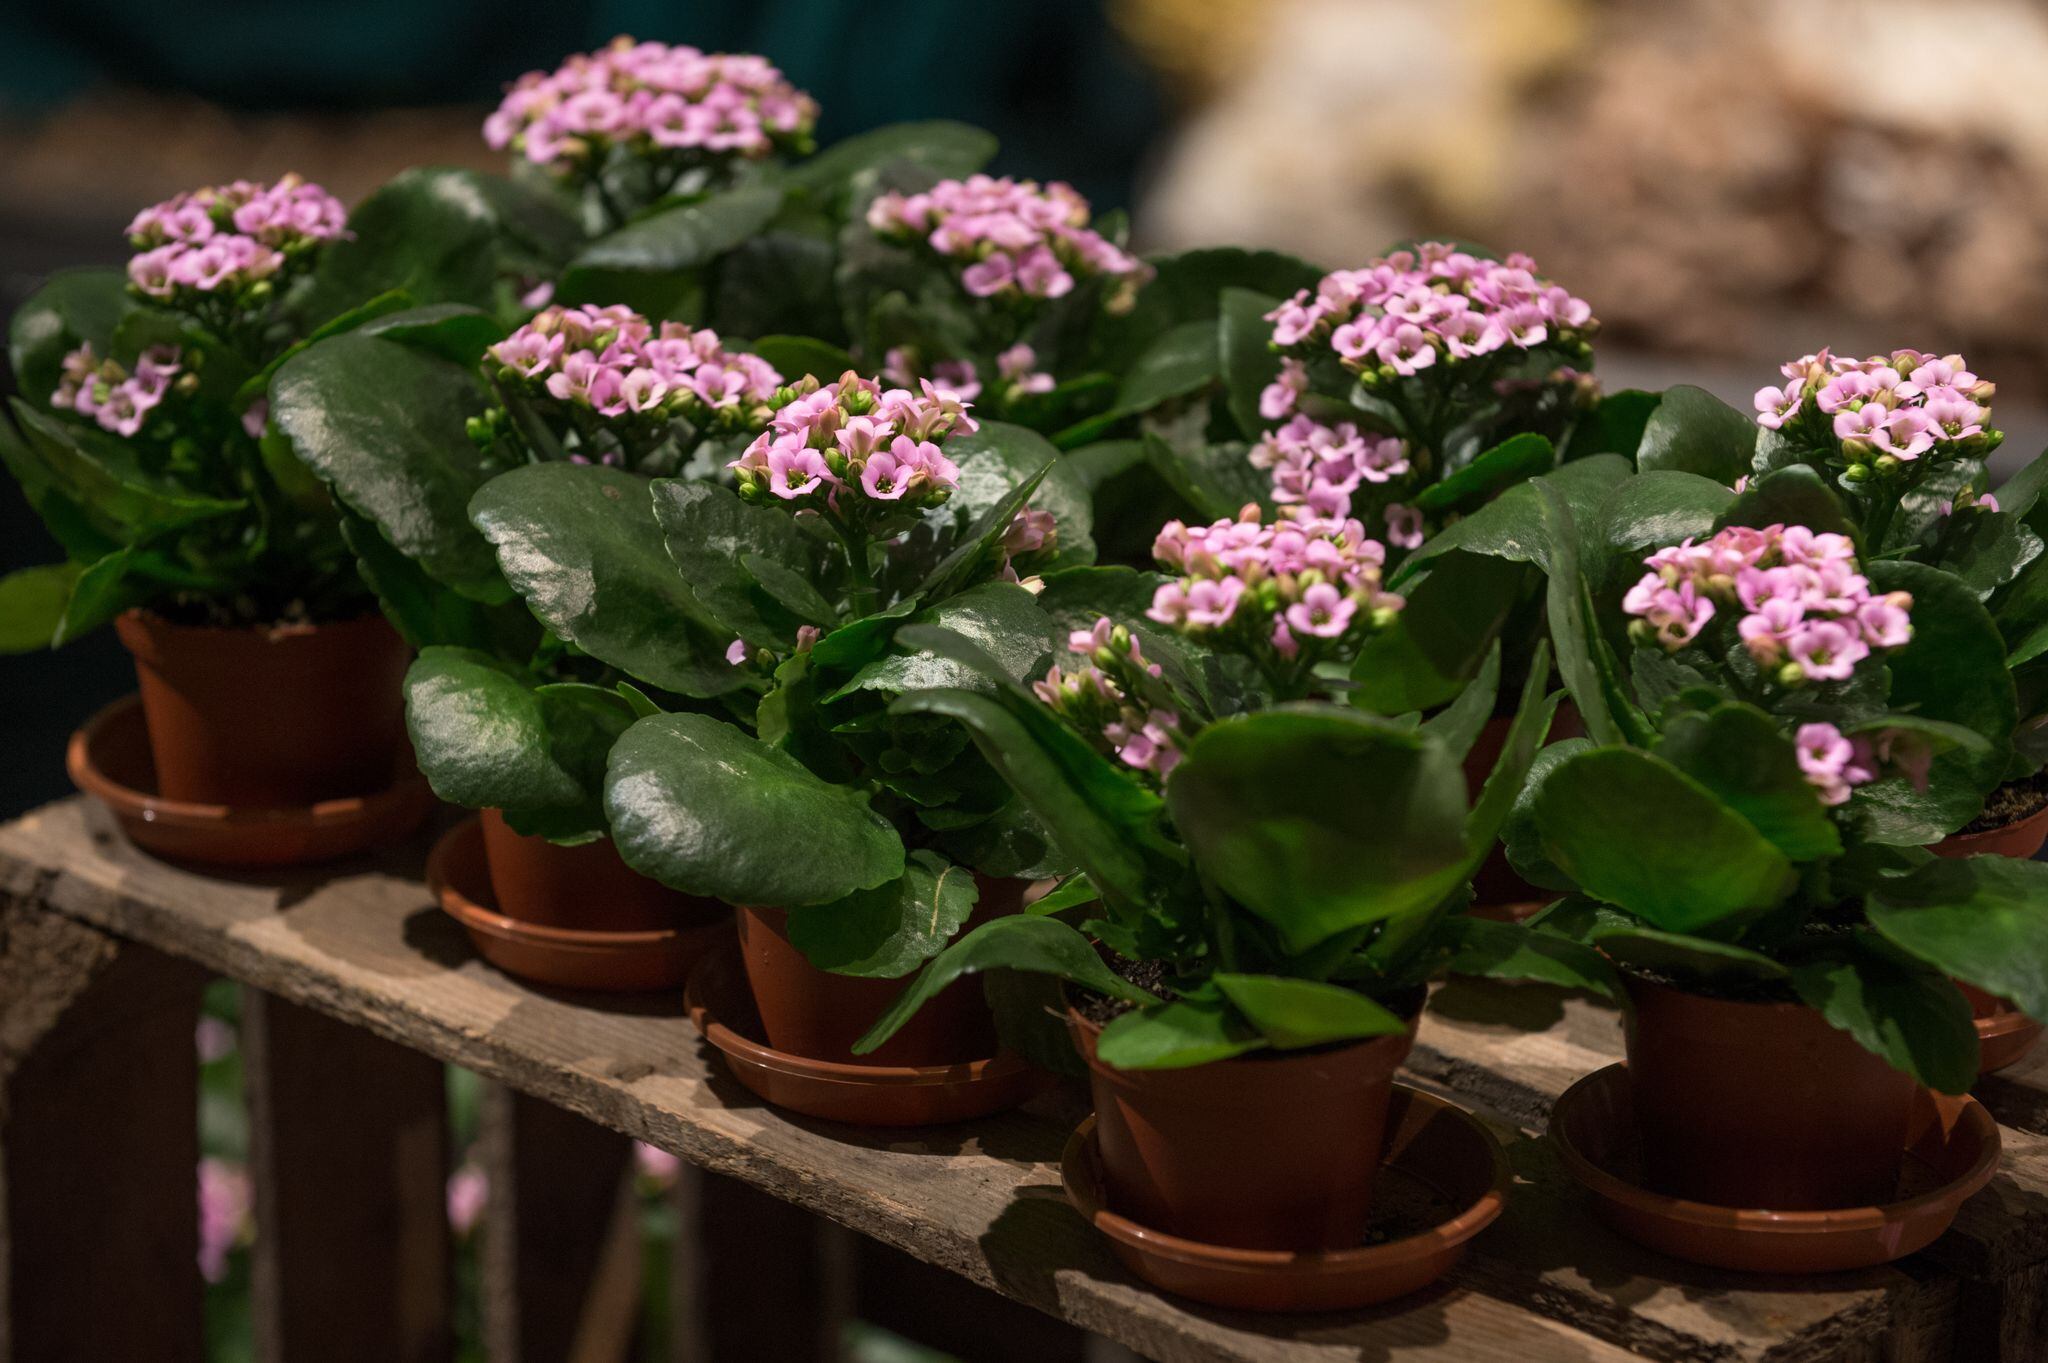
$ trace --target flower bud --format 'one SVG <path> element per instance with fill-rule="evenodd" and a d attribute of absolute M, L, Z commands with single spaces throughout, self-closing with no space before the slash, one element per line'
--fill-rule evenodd
<path fill-rule="evenodd" d="M 1875 472 L 1880 476 L 1888 476 L 1896 472 L 1901 466 L 1901 461 L 1894 455 L 1887 453 L 1877 457 L 1874 463 Z"/>
<path fill-rule="evenodd" d="M 1840 474 L 1843 481 L 1853 484 L 1864 482 L 1871 476 L 1869 466 L 1859 463 L 1850 465 Z"/>
<path fill-rule="evenodd" d="M 1804 684 L 1807 678 L 1803 667 L 1798 662 L 1788 661 L 1780 667 L 1777 673 L 1777 679 L 1780 684 L 1789 687 L 1796 687 Z"/>
<path fill-rule="evenodd" d="M 198 374 L 187 372 L 178 377 L 173 384 L 173 389 L 182 397 L 191 397 L 199 391 L 200 382 Z"/>

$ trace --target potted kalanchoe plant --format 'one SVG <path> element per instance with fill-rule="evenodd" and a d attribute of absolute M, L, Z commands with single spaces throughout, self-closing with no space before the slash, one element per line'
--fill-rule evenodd
<path fill-rule="evenodd" d="M 729 463 L 734 485 L 672 477 L 645 484 L 605 467 L 535 466 L 490 482 L 473 509 L 509 580 L 555 637 L 676 698 L 648 692 L 645 712 L 612 746 L 603 804 L 613 837 L 627 864 L 677 890 L 734 905 L 768 1042 L 787 1054 L 850 1063 L 846 1046 L 921 960 L 941 946 L 970 912 L 1002 912 L 1051 854 L 1044 836 L 949 725 L 888 718 L 887 699 L 920 683 L 928 663 L 892 649 L 894 627 L 910 617 L 974 622 L 978 637 L 999 638 L 1021 675 L 1048 651 L 1050 627 L 1014 575 L 1058 553 L 1051 517 L 1026 505 L 1048 474 L 1053 452 L 1017 428 L 976 428 L 961 403 L 936 389 L 896 390 L 849 373 L 827 384 L 806 376 L 770 399 L 767 428 Z M 971 996 L 955 1022 L 875 1063 L 948 1063 L 995 1054 L 986 1010 Z M 1042 488 L 1086 554 L 1087 510 L 1078 490 L 1056 481 Z"/>
<path fill-rule="evenodd" d="M 1144 1225 L 1215 1245 L 1300 1250 L 1355 1248 L 1363 1233 L 1392 1074 L 1407 1049 L 1426 982 L 1448 968 L 1602 988 L 1606 978 L 1592 953 L 1457 913 L 1549 723 L 1547 645 L 1541 645 L 1510 736 L 1477 804 L 1469 804 L 1462 759 L 1493 705 L 1498 649 L 1467 696 L 1428 724 L 1374 716 L 1324 698 L 1363 639 L 1389 627 L 1404 605 L 1380 583 L 1384 549 L 1354 520 L 1295 517 L 1269 524 L 1254 511 L 1207 527 L 1167 526 L 1157 546 L 1168 580 L 1114 568 L 1050 574 L 1040 602 L 1073 627 L 1068 646 L 1083 659 L 1023 688 L 958 634 L 921 628 L 910 639 L 963 664 L 982 685 L 920 691 L 897 700 L 896 711 L 956 717 L 1084 871 L 1026 914 L 981 926 L 941 953 L 860 1045 L 882 1045 L 933 995 L 977 971 L 1006 968 L 1070 981 L 1067 1019 L 1094 1088 L 1099 1156 L 1113 1207 Z M 1126 622 L 1089 614 L 1096 601 L 1116 602 Z M 1100 908 L 1077 926 L 1065 920 L 1092 903 Z"/>
<path fill-rule="evenodd" d="M 344 207 L 318 186 L 289 175 L 272 184 L 240 182 L 188 192 L 139 212 L 128 230 L 134 251 L 125 271 L 74 271 L 57 276 L 14 315 L 10 348 L 22 397 L 13 403 L 19 436 L 0 423 L 0 453 L 69 556 L 66 564 L 14 574 L 2 587 L 10 642 L 19 647 L 61 644 L 111 619 L 137 663 L 159 795 L 172 800 L 244 808 L 294 808 L 386 791 L 402 761 L 402 727 L 395 688 L 408 656 L 358 577 L 326 492 L 266 429 L 268 365 L 304 336 L 307 275 L 347 231 Z"/>
<path fill-rule="evenodd" d="M 1648 555 L 1609 621 L 1627 665 L 1595 634 L 1597 684 L 1578 688 L 1578 703 L 1621 741 L 1560 743 L 1541 756 L 1508 830 L 1509 849 L 1526 877 L 1568 894 L 1535 921 L 1539 931 L 1596 946 L 1618 966 L 1629 993 L 1628 1077 L 1649 1185 L 1656 1191 L 1724 1206 L 1801 1210 L 1888 1202 L 1895 1191 L 1909 1116 L 1919 1086 L 1962 1094 L 1978 1074 L 1977 1034 L 1953 975 L 2037 1007 L 2048 1002 L 2048 869 L 1994 858 L 1941 862 L 1911 844 L 1931 840 L 1929 767 L 1948 754 L 1983 754 L 1993 743 L 1983 732 L 1935 716 L 1930 700 L 1952 692 L 1997 639 L 1973 596 L 1925 565 L 1861 560 L 1849 535 L 1769 518 L 1801 503 L 1784 484 L 1742 497 L 1685 472 L 1649 472 L 1612 492 L 1603 516 L 1620 564 L 1683 521 L 1699 532 Z"/>
<path fill-rule="evenodd" d="M 537 620 L 499 570 L 488 528 L 535 500 L 577 509 L 619 500 L 644 512 L 651 475 L 717 468 L 729 447 L 763 417 L 781 376 L 757 356 L 727 350 L 715 333 L 610 307 L 548 307 L 507 336 L 479 312 L 446 307 L 395 314 L 313 346 L 284 365 L 277 382 L 277 422 L 349 510 L 345 529 L 388 613 L 421 650 L 404 681 L 407 722 L 420 767 L 442 799 L 481 810 L 481 864 L 496 916 L 458 912 L 497 961 L 520 973 L 626 988 L 678 983 L 699 944 L 690 929 L 714 916 L 703 907 L 627 869 L 610 845 L 600 797 L 609 746 L 640 712 L 683 698 L 713 698 L 738 686 L 721 656 L 724 642 L 698 632 L 696 662 L 679 656 L 692 637 L 680 630 L 665 665 L 627 672 Z M 472 850 L 461 840 L 438 858 L 451 867 Z M 535 952 L 576 933 L 578 951 Z"/>
<path fill-rule="evenodd" d="M 1785 364 L 1782 383 L 1756 393 L 1758 440 L 1745 487 L 1801 485 L 1818 502 L 1817 482 L 1834 492 L 1841 519 L 1872 557 L 1923 564 L 1941 571 L 1983 602 L 2005 643 L 2012 690 L 1986 700 L 2009 709 L 2008 733 L 1995 735 L 1987 753 L 1946 758 L 1936 775 L 1950 832 L 1961 832 L 1941 846 L 1944 854 L 1966 855 L 1983 850 L 2030 857 L 2048 840 L 2048 782 L 2041 770 L 2048 753 L 2048 565 L 2041 548 L 2046 515 L 2038 503 L 2048 464 L 2037 460 L 1992 494 L 1985 464 L 2004 438 L 1992 419 L 1993 384 L 1972 372 L 1963 357 L 1902 349 L 1859 360 L 1822 351 Z"/>

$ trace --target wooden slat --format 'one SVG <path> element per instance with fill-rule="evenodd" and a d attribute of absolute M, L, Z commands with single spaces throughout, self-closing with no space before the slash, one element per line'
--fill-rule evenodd
<path fill-rule="evenodd" d="M 674 997 L 578 999 L 528 990 L 480 963 L 457 927 L 437 912 L 417 877 L 424 849 L 417 845 L 382 861 L 276 883 L 222 880 L 154 862 L 121 842 L 84 801 L 63 801 L 0 829 L 0 890 L 16 888 L 56 911 L 155 945 L 588 1116 L 835 1221 L 1157 1359 L 1310 1363 L 1425 1357 L 1440 1363 L 1617 1363 L 1631 1355 L 1579 1329 L 1473 1288 L 1453 1285 L 1373 1311 L 1277 1319 L 1188 1307 L 1131 1281 L 1060 1196 L 1055 1162 L 1077 1113 L 1045 1106 L 952 1128 L 906 1133 L 864 1131 L 790 1119 L 758 1103 L 714 1066 Z"/>
<path fill-rule="evenodd" d="M 497 1084 L 485 1090 L 481 1157 L 489 1193 L 484 1223 L 481 1290 L 486 1350 L 493 1363 L 624 1363 L 635 1343 L 641 1283 L 641 1244 L 636 1202 L 631 1183 L 631 1141 L 582 1117 Z"/>
<path fill-rule="evenodd" d="M 452 1355 L 450 1234 L 446 1214 L 447 1138 L 441 1063 L 300 1004 L 251 989 L 245 992 L 243 1011 L 244 1074 L 251 1120 L 251 1173 L 257 1229 L 252 1270 L 252 1310 L 259 1357 L 270 1363 L 441 1363 Z"/>
<path fill-rule="evenodd" d="M 852 1237 L 844 1228 L 732 1178 L 685 1166 L 680 1172 L 672 1195 L 679 1228 L 671 1300 L 676 1332 L 676 1355 L 684 1363 L 833 1363 L 841 1357 L 841 1341 L 854 1293 Z"/>
<path fill-rule="evenodd" d="M 194 1034 L 203 975 L 188 965 L 17 902 L 0 900 L 0 1363 L 103 1363 L 114 1358 L 196 1363 L 203 1355 L 203 1288 L 198 1269 L 196 1058 Z"/>
<path fill-rule="evenodd" d="M 1033 1311 L 875 1241 L 862 1239 L 856 1247 L 857 1284 L 854 1296 L 856 1314 L 863 1321 L 883 1327 L 928 1348 L 976 1363 L 1091 1363 L 1090 1337 L 1080 1330 Z"/>
<path fill-rule="evenodd" d="M 1670 1260 L 1598 1229 L 1554 1169 L 1554 1155 L 1539 1141 L 1516 1149 L 1518 1165 L 1532 1180 L 1502 1220 L 1508 1251 L 1489 1260 L 1514 1274 L 1535 1263 L 1541 1270 L 1520 1288 L 1495 1276 L 1488 1285 L 1508 1297 L 1544 1292 L 1566 1318 L 1664 1358 L 1721 1357 L 1793 1360 L 1834 1358 L 1849 1340 L 1883 1345 L 1885 1360 L 1945 1359 L 2013 1363 L 2021 1356 L 1953 1350 L 1959 1331 L 1974 1339 L 2018 1332 L 2038 1311 L 2038 1296 L 2025 1288 L 2028 1274 L 2048 1260 L 2048 1136 L 2007 1127 L 2000 1171 L 1984 1191 L 1965 1205 L 1950 1233 L 1907 1263 L 1860 1273 L 1794 1280 L 1777 1291 L 1753 1276 L 1719 1273 Z M 1617 1010 L 1545 989 L 1460 982 L 1438 989 L 1425 1012 L 1410 1069 L 1460 1094 L 1471 1095 L 1529 1130 L 1542 1130 L 1554 1098 L 1575 1079 L 1622 1057 L 1622 1029 Z M 1576 1216 L 1569 1253 L 1545 1264 L 1539 1247 L 1556 1239 L 1548 1227 Z M 2015 1093 L 2026 1094 L 2029 1071 L 2015 1070 L 2005 1079 Z M 1680 1338 L 1728 1352 L 1688 1353 Z"/>

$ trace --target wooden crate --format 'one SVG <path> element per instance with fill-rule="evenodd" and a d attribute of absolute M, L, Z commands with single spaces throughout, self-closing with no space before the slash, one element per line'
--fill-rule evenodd
<path fill-rule="evenodd" d="M 1985 1082 L 1981 1094 L 2006 1126 L 2003 1168 L 1943 1241 L 1894 1267 L 1818 1278 L 1775 1279 L 1690 1267 L 1632 1245 L 1599 1227 L 1535 1134 L 1562 1087 L 1619 1054 L 1615 1014 L 1547 991 L 1448 985 L 1431 1000 L 1410 1068 L 1415 1081 L 1451 1093 L 1497 1124 L 1522 1178 L 1507 1213 L 1440 1288 L 1376 1310 L 1274 1318 L 1222 1311 L 1168 1298 L 1130 1279 L 1061 1197 L 1055 1160 L 1082 1107 L 1078 1093 L 1057 1091 L 1018 1113 L 938 1130 L 876 1133 L 781 1115 L 733 1083 L 670 996 L 607 998 L 533 990 L 484 966 L 420 884 L 424 843 L 339 868 L 222 878 L 168 866 L 134 851 L 90 804 L 73 799 L 0 828 L 0 1248 L 0 1362 L 197 1357 L 197 1282 L 190 1270 L 190 1027 L 202 967 L 254 990 L 259 1247 L 258 1314 L 268 1359 L 406 1360 L 445 1357 L 447 1291 L 438 1062 L 461 1064 L 504 1086 L 491 1103 L 494 1242 L 486 1249 L 486 1334 L 494 1359 L 591 1360 L 622 1357 L 638 1269 L 617 1202 L 628 1135 L 676 1153 L 694 1169 L 678 1194 L 689 1235 L 676 1285 L 681 1359 L 829 1358 L 839 1318 L 856 1309 L 980 1360 L 1106 1359 L 1104 1339 L 1159 1360 L 1313 1360 L 1317 1363 L 1606 1363 L 1635 1357 L 1681 1363 L 2042 1363 L 2048 1356 L 2048 1059 Z M 293 1234 L 293 1220 L 329 1228 L 320 1243 Z M 1049 1322 L 960 1284 L 1037 1308 Z M 84 1174 L 125 1158 L 116 1178 Z"/>

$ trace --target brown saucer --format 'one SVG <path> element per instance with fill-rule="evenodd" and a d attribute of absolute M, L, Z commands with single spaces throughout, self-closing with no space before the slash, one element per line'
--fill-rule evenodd
<path fill-rule="evenodd" d="M 707 953 L 689 978 L 684 1000 L 693 1020 L 711 1045 L 722 1052 L 738 1081 L 771 1104 L 812 1117 L 863 1126 L 920 1126 L 962 1121 L 1007 1110 L 1029 1099 L 1046 1082 L 1043 1073 L 1012 1052 L 1003 1051 L 992 1059 L 956 1065 L 914 1067 L 852 1064 L 810 1059 L 774 1049 L 765 1042 L 735 941 Z"/>
<path fill-rule="evenodd" d="M 1169 1292 L 1220 1307 L 1269 1312 L 1326 1311 L 1363 1307 L 1417 1291 L 1442 1277 L 1459 1260 L 1467 1243 L 1502 1212 L 1513 1175 L 1498 1142 L 1476 1118 L 1442 1099 L 1396 1083 L 1389 1102 L 1386 1147 L 1374 1191 L 1372 1243 L 1339 1251 L 1254 1250 L 1214 1245 L 1178 1237 L 1137 1224 L 1107 1207 L 1094 1133 L 1095 1117 L 1086 1118 L 1069 1139 L 1062 1160 L 1062 1179 L 1070 1203 L 1110 1241 L 1119 1260 L 1138 1278 Z"/>
<path fill-rule="evenodd" d="M 404 838 L 420 824 L 436 802 L 425 779 L 409 765 L 386 790 L 371 795 L 330 800 L 299 807 L 239 807 L 172 800 L 158 796 L 154 763 L 139 698 L 131 695 L 104 708 L 70 737 L 66 762 L 69 778 L 83 792 L 107 806 L 135 845 L 166 858 L 214 865 L 248 867 L 290 866 L 326 861 Z"/>
<path fill-rule="evenodd" d="M 704 953 L 732 937 L 729 919 L 688 927 L 626 931 L 572 929 L 526 922 L 498 913 L 486 863 L 480 821 L 472 817 L 451 829 L 436 842 L 427 862 L 426 881 L 442 908 L 464 926 L 481 956 L 505 973 L 550 986 L 618 992 L 648 991 L 677 988 Z"/>
<path fill-rule="evenodd" d="M 1618 1062 L 1579 1080 L 1556 1101 L 1549 1128 L 1568 1174 L 1592 1193 L 1599 1215 L 1623 1236 L 1678 1258 L 1718 1267 L 1779 1273 L 1815 1273 L 1856 1269 L 1890 1262 L 1922 1249 L 1948 1229 L 1962 1203 L 1989 1181 L 1999 1161 L 2000 1139 L 1996 1122 L 1977 1101 L 1920 1091 L 1908 1130 L 1900 1196 L 1888 1204 L 1819 1211 L 1784 1212 L 1716 1206 L 1655 1193 L 1640 1185 L 1628 1068 Z"/>
<path fill-rule="evenodd" d="M 2022 1059 L 2042 1036 L 2045 1024 L 2021 1011 L 2010 1002 L 1958 980 L 1958 986 L 1972 1005 L 1980 1047 L 1980 1074 L 1987 1074 L 2007 1067 Z"/>

